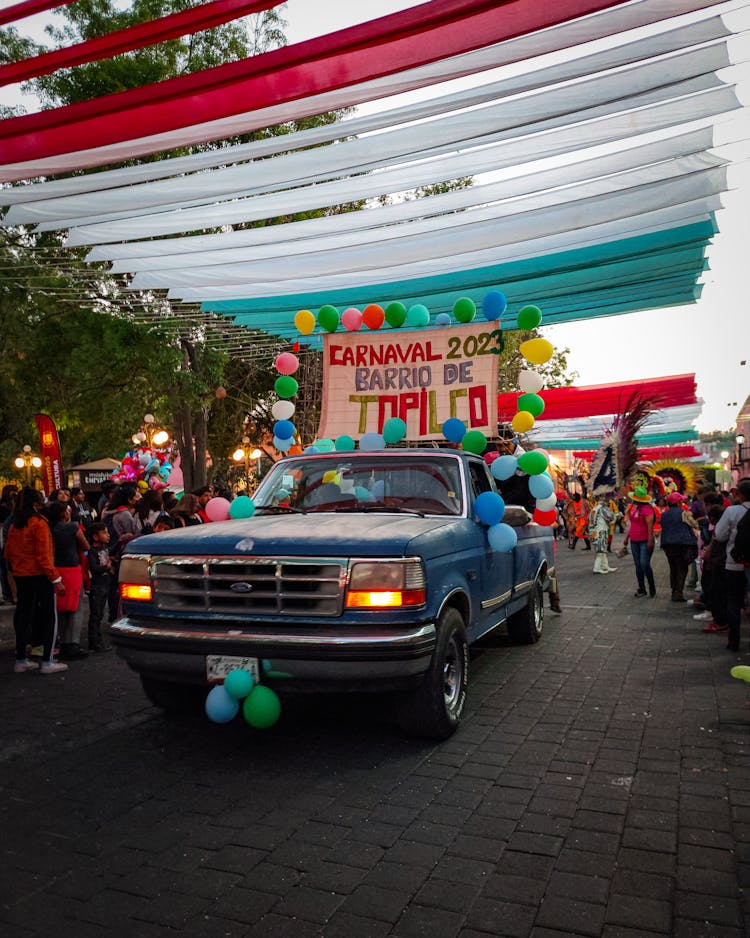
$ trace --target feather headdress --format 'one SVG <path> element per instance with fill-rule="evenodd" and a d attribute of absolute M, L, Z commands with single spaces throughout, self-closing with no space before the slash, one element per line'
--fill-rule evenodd
<path fill-rule="evenodd" d="M 597 495 L 609 493 L 622 488 L 635 468 L 638 454 L 637 437 L 656 407 L 655 398 L 645 396 L 635 391 L 627 400 L 623 408 L 615 417 L 611 428 L 606 434 L 592 462 L 588 487 L 590 494 Z"/>

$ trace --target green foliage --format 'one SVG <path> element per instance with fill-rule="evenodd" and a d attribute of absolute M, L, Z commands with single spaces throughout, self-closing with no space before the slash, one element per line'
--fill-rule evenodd
<path fill-rule="evenodd" d="M 550 361 L 542 365 L 529 365 L 521 355 L 519 349 L 521 343 L 531 338 L 543 337 L 540 331 L 535 329 L 527 332 L 516 330 L 503 331 L 504 351 L 499 357 L 499 388 L 501 392 L 518 390 L 518 375 L 523 368 L 531 368 L 542 376 L 546 388 L 570 386 L 578 376 L 576 372 L 568 373 L 567 357 L 571 351 L 567 348 L 556 349 Z"/>

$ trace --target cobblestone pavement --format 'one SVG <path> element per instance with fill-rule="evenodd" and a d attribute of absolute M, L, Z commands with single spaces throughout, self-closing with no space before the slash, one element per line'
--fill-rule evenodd
<path fill-rule="evenodd" d="M 749 656 L 728 653 L 724 635 L 705 635 L 687 607 L 669 602 L 664 559 L 657 553 L 658 598 L 635 600 L 632 562 L 620 559 L 618 572 L 604 577 L 591 574 L 593 553 L 558 551 L 564 615 L 547 615 L 543 640 L 533 647 L 512 647 L 503 636 L 487 640 L 473 652 L 469 713 L 457 735 L 437 746 L 401 736 L 380 705 L 346 699 L 284 703 L 282 722 L 270 732 L 254 732 L 244 725 L 215 726 L 202 719 L 169 719 L 144 701 L 137 678 L 111 653 L 73 664 L 64 676 L 14 675 L 8 644 L 0 654 L 1 739 L 0 932 L 5 938 L 111 938 L 337 936 L 560 938 L 564 936 L 732 938 L 746 934 L 747 900 L 742 888 L 750 877 L 750 687 L 729 677 L 729 666 Z M 9 635 L 6 609 L 1 634 Z"/>

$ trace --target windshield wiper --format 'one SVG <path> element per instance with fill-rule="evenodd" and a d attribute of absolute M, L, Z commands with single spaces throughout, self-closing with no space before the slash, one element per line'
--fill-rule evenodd
<path fill-rule="evenodd" d="M 375 506 L 363 505 L 356 510 L 366 512 L 404 513 L 415 515 L 421 517 L 425 517 L 425 512 L 422 510 L 415 509 L 402 506 Z"/>
<path fill-rule="evenodd" d="M 297 507 L 277 505 L 276 506 L 270 505 L 272 506 L 256 506 L 256 511 L 262 511 L 278 513 L 299 513 L 306 514 L 308 510 Z"/>

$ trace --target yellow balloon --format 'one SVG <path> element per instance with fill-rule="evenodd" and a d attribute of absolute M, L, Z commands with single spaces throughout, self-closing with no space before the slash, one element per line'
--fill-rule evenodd
<path fill-rule="evenodd" d="M 539 365 L 545 363 L 550 360 L 554 352 L 554 348 L 548 340 L 541 338 L 536 338 L 525 341 L 521 344 L 519 349 L 522 356 L 530 363 Z"/>
<path fill-rule="evenodd" d="M 295 316 L 294 323 L 299 332 L 304 335 L 309 335 L 315 330 L 316 320 L 314 314 L 308 310 L 300 310 Z"/>
<path fill-rule="evenodd" d="M 512 418 L 511 425 L 516 432 L 523 433 L 530 431 L 533 427 L 535 422 L 534 416 L 529 411 L 520 411 Z"/>

